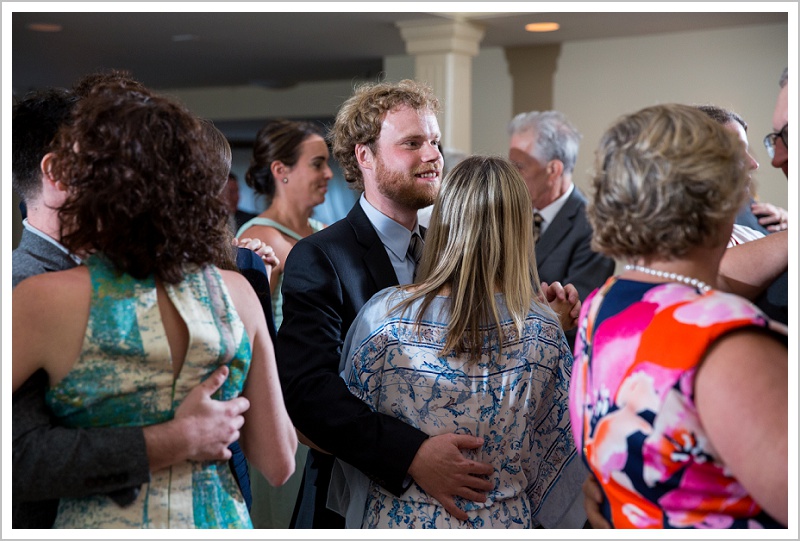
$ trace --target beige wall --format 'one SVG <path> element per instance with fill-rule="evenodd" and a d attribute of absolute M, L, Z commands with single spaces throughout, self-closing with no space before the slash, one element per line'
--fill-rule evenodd
<path fill-rule="evenodd" d="M 771 131 L 771 118 L 778 91 L 778 77 L 788 61 L 788 26 L 778 24 L 611 40 L 570 42 L 563 45 L 554 79 L 554 108 L 564 112 L 583 134 L 582 147 L 576 167 L 576 185 L 585 186 L 588 171 L 592 165 L 593 151 L 605 128 L 619 116 L 653 104 L 672 102 L 692 104 L 714 104 L 737 111 L 748 123 L 751 148 L 761 167 L 755 174 L 761 199 L 789 208 L 786 176 L 771 166 L 762 142 L 764 136 Z"/>
<path fill-rule="evenodd" d="M 788 62 L 788 25 L 779 24 L 747 26 L 729 29 L 678 33 L 620 39 L 575 41 L 556 46 L 481 49 L 473 64 L 473 153 L 506 155 L 507 151 L 506 123 L 518 112 L 551 108 L 563 111 L 576 125 L 583 135 L 582 147 L 576 167 L 575 182 L 585 189 L 594 149 L 606 127 L 619 116 L 649 105 L 660 103 L 715 104 L 739 112 L 748 123 L 752 151 L 762 166 L 755 174 L 760 199 L 789 208 L 786 177 L 780 171 L 771 167 L 762 143 L 763 136 L 771 131 L 771 117 L 778 89 L 777 78 Z M 413 76 L 414 60 L 405 55 L 385 59 L 384 70 L 390 81 Z"/>
<path fill-rule="evenodd" d="M 512 116 L 512 107 L 513 83 L 503 48 L 484 48 L 473 62 L 473 110 L 472 151 L 476 154 L 483 154 L 507 156 L 508 150 L 507 124 Z"/>
<path fill-rule="evenodd" d="M 473 106 L 472 115 L 472 152 L 476 154 L 494 154 L 506 156 L 507 152 L 506 126 L 512 112 L 512 91 L 513 83 L 503 49 L 498 47 L 482 48 L 473 60 L 472 68 L 473 72 L 472 95 Z M 387 80 L 395 81 L 414 77 L 414 58 L 406 55 L 395 55 L 384 58 L 384 73 Z"/>
<path fill-rule="evenodd" d="M 551 110 L 553 106 L 553 79 L 557 69 L 561 48 L 561 44 L 535 46 L 509 47 L 505 51 L 513 81 L 513 115 L 521 112 Z"/>
<path fill-rule="evenodd" d="M 304 83 L 288 89 L 270 89 L 252 86 L 186 89 L 165 89 L 164 92 L 177 98 L 197 115 L 214 120 L 235 120 L 277 117 L 324 117 L 334 115 L 343 101 L 349 97 L 359 79 L 316 83 Z"/>

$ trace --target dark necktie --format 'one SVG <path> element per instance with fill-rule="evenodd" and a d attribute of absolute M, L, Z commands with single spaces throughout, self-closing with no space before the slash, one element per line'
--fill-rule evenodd
<path fill-rule="evenodd" d="M 411 237 L 408 248 L 407 253 L 414 263 L 414 270 L 413 277 L 415 280 L 417 270 L 422 254 L 424 246 L 424 242 L 418 233 L 414 232 Z"/>
<path fill-rule="evenodd" d="M 540 237 L 541 233 L 541 225 L 544 220 L 540 213 L 534 211 L 533 224 L 533 230 L 534 242 L 537 243 Z"/>

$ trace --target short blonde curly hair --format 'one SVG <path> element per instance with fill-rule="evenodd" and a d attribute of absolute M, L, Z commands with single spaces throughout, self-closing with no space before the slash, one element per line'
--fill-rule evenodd
<path fill-rule="evenodd" d="M 353 189 L 363 190 L 363 180 L 355 154 L 356 144 L 367 144 L 374 154 L 377 142 L 386 113 L 404 105 L 417 110 L 429 110 L 435 114 L 439 112 L 439 102 L 429 86 L 413 80 L 406 79 L 398 82 L 365 83 L 355 88 L 354 95 L 345 101 L 338 113 L 333 127 L 329 135 L 332 152 L 343 171 L 344 176 Z"/>
<path fill-rule="evenodd" d="M 670 260 L 683 256 L 693 247 L 712 246 L 724 241 L 720 228 L 726 221 L 731 220 L 743 203 L 749 182 L 744 146 L 736 136 L 695 107 L 674 104 L 649 107 L 620 119 L 605 132 L 598 147 L 591 185 L 594 192 L 586 211 L 594 231 L 592 249 L 610 256 L 620 258 L 653 257 Z"/>

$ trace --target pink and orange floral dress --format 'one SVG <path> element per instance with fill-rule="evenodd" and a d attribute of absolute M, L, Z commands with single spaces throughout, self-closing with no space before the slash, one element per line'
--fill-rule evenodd
<path fill-rule="evenodd" d="M 783 527 L 762 511 L 721 461 L 701 424 L 694 402 L 694 378 L 706 350 L 721 335 L 745 326 L 767 327 L 770 323 L 759 309 L 740 297 L 713 290 L 704 293 L 680 283 L 642 283 L 613 277 L 587 298 L 582 308 L 570 392 L 570 417 L 577 448 L 583 450 L 583 457 L 604 491 L 603 513 L 615 528 L 748 528 Z"/>

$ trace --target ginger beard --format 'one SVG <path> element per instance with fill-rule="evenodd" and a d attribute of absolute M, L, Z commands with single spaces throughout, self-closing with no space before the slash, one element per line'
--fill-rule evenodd
<path fill-rule="evenodd" d="M 383 161 L 382 157 L 379 153 L 376 157 L 376 165 L 375 172 L 377 189 L 381 195 L 395 202 L 417 210 L 433 204 L 438 194 L 441 182 L 441 164 L 437 163 L 435 171 L 435 179 L 425 180 L 416 175 L 434 172 L 434 163 L 420 165 L 416 171 L 410 173 L 396 170 L 390 170 Z"/>

